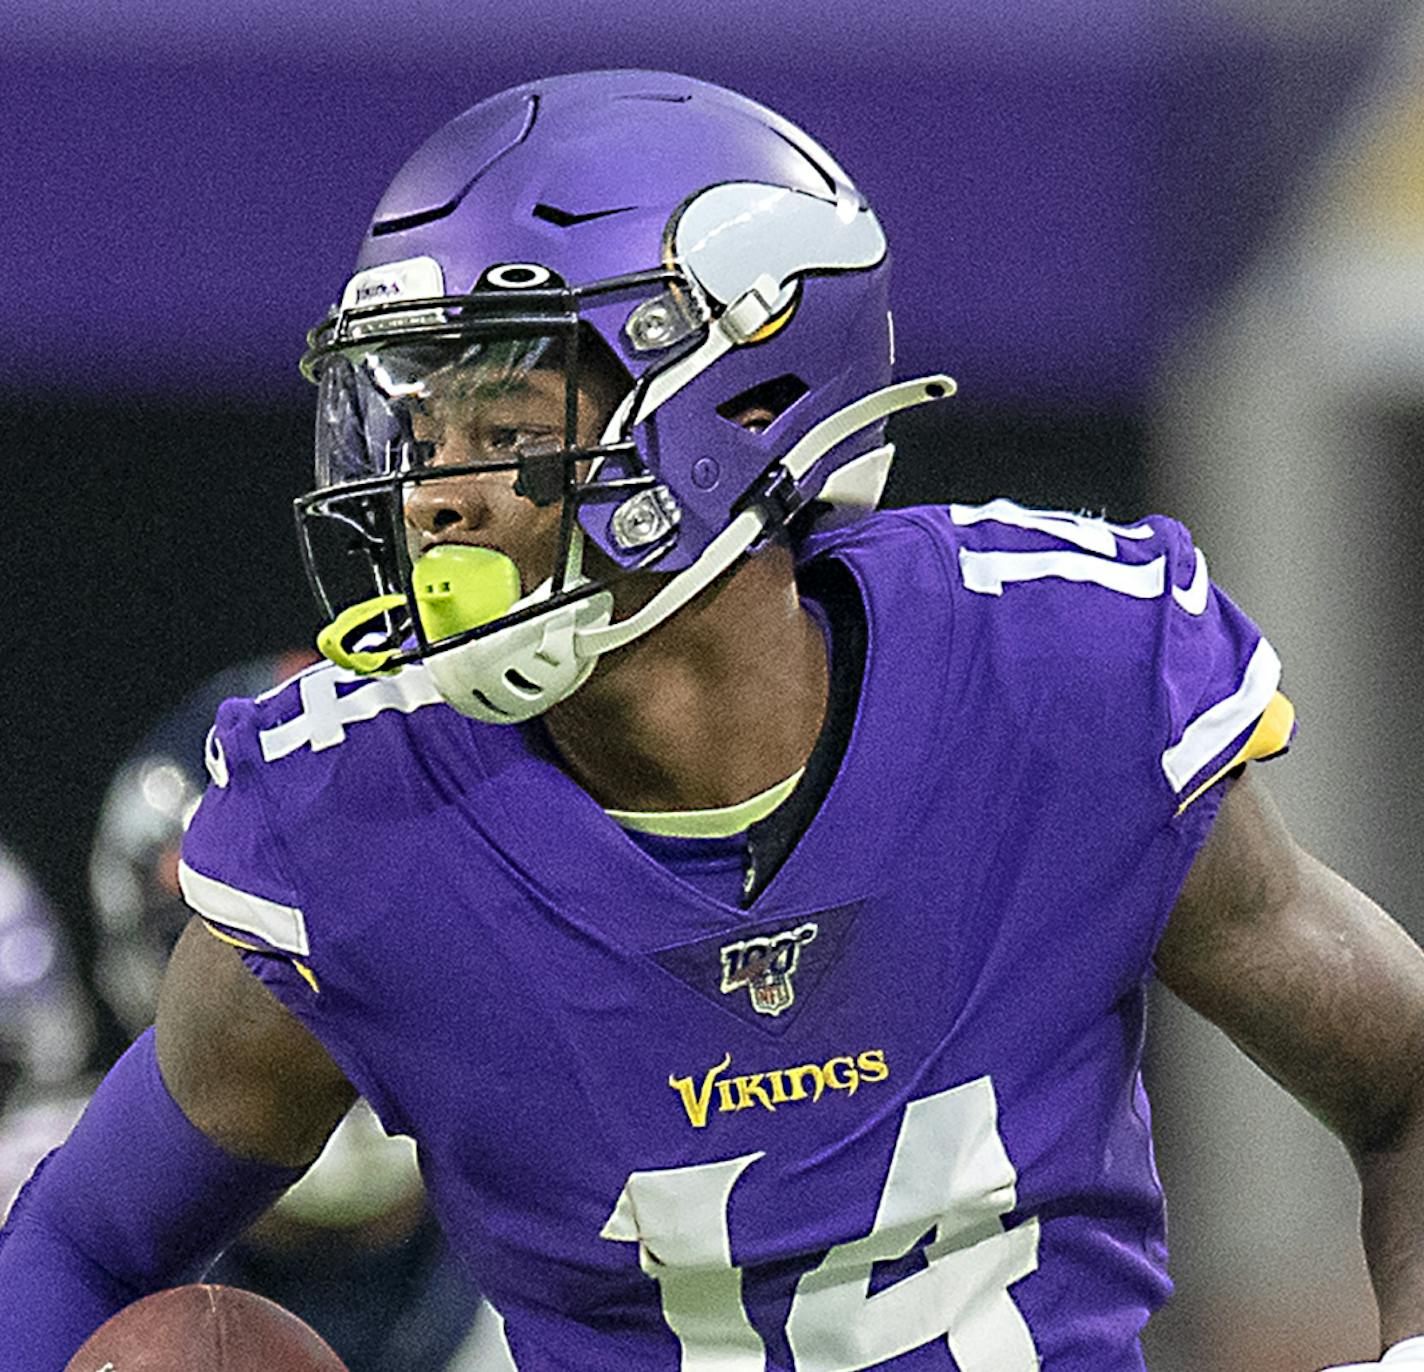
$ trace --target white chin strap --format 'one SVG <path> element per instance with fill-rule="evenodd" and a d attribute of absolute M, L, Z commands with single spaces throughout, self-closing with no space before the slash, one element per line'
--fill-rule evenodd
<path fill-rule="evenodd" d="M 459 712 L 490 723 L 518 723 L 537 716 L 581 686 L 602 654 L 623 646 L 652 630 L 732 567 L 765 532 L 767 511 L 753 506 L 739 513 L 690 566 L 674 576 L 648 603 L 626 619 L 612 624 L 612 597 L 606 590 L 424 659 L 426 667 L 440 694 Z M 823 456 L 855 433 L 896 412 L 953 395 L 957 383 L 946 375 L 932 375 L 889 386 L 859 399 L 818 423 L 799 440 L 780 462 L 794 484 L 800 482 Z M 575 588 L 582 579 L 582 535 L 576 528 L 565 583 Z M 512 608 L 527 608 L 551 596 L 552 582 L 546 582 Z"/>

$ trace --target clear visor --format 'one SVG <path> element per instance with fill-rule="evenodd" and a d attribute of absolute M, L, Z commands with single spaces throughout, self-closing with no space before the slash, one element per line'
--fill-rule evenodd
<path fill-rule="evenodd" d="M 449 331 L 425 337 L 355 342 L 319 355 L 311 368 L 319 395 L 316 436 L 316 490 L 297 501 L 298 523 L 309 580 L 339 642 L 336 661 L 357 651 L 381 656 L 376 671 L 463 642 L 491 629 L 491 620 L 465 612 L 499 601 L 494 588 L 469 583 L 437 605 L 444 580 L 427 558 L 428 550 L 461 541 L 460 512 L 487 504 L 468 483 L 502 482 L 530 505 L 514 526 L 506 519 L 499 532 L 502 553 L 514 561 L 524 594 L 548 581 L 552 597 L 578 598 L 595 590 L 583 574 L 574 536 L 581 502 L 648 486 L 652 476 L 627 470 L 636 454 L 630 442 L 604 446 L 599 439 L 621 394 L 612 378 L 580 387 L 578 325 L 536 333 Z M 606 480 L 597 474 L 605 459 L 617 453 L 622 462 Z M 472 526 L 477 544 L 489 530 Z"/>
<path fill-rule="evenodd" d="M 318 399 L 315 441 L 316 486 L 333 487 L 403 472 L 425 465 L 510 467 L 530 452 L 574 448 L 577 435 L 576 393 L 569 388 L 566 369 L 567 338 L 549 334 L 507 339 L 447 338 L 331 353 L 317 364 Z"/>
<path fill-rule="evenodd" d="M 580 521 L 648 492 L 656 484 L 625 419 L 623 432 L 604 442 L 611 416 L 639 412 L 638 393 L 659 370 L 651 367 L 634 384 L 598 332 L 615 323 L 633 349 L 672 358 L 696 344 L 706 322 L 685 282 L 674 272 L 662 270 L 599 282 L 577 291 L 477 291 L 468 296 L 365 306 L 336 314 L 311 333 L 302 371 L 318 385 L 314 490 L 295 503 L 307 575 L 328 623 L 326 655 L 334 634 L 344 649 L 374 644 L 356 670 L 383 670 L 494 631 L 496 623 L 436 611 L 426 571 L 415 568 L 431 548 L 462 541 L 452 523 L 426 528 L 433 506 L 444 519 L 457 509 L 459 481 L 504 481 L 532 506 L 518 529 L 502 525 L 499 550 L 516 564 L 524 596 L 548 582 L 545 606 L 586 597 L 599 589 L 582 570 Z M 637 566 L 652 565 L 673 542 L 675 520 L 640 552 Z M 512 605 L 503 623 L 541 613 L 539 604 Z M 497 599 L 471 593 L 468 604 Z"/>

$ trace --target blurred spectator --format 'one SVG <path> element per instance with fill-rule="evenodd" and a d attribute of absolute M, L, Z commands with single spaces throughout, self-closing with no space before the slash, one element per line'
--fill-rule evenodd
<path fill-rule="evenodd" d="M 93 1019 L 62 924 L 23 865 L 7 850 L 0 847 L 0 1218 L 39 1157 L 65 1135 L 82 1109 L 95 1080 L 84 1075 L 93 1041 Z"/>

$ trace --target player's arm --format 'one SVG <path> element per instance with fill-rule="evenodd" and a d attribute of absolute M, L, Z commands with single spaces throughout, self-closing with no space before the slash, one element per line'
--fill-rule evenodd
<path fill-rule="evenodd" d="M 199 1278 L 219 1252 L 302 1173 L 355 1095 L 312 1035 L 245 969 L 236 951 L 209 936 L 194 920 L 178 942 L 161 991 L 158 1028 L 141 1036 L 104 1080 L 67 1142 L 44 1160 L 17 1200 L 0 1235 L 0 1340 L 7 1372 L 55 1372 L 98 1324 L 128 1303 L 154 1290 Z"/>
<path fill-rule="evenodd" d="M 156 1023 L 157 1058 L 166 1086 L 189 1120 L 227 1152 L 283 1166 L 309 1166 L 357 1095 L 321 1044 L 245 967 L 237 950 L 207 933 L 196 918 L 189 923 L 174 950 L 161 988 Z"/>
<path fill-rule="evenodd" d="M 1177 995 L 1225 1031 L 1239 1047 L 1337 1134 L 1351 1154 L 1362 1184 L 1362 1233 L 1386 1346 L 1424 1331 L 1424 952 L 1371 900 L 1297 846 L 1266 792 L 1248 771 L 1225 797 L 1211 834 L 1193 864 L 1156 954 L 1158 975 Z"/>

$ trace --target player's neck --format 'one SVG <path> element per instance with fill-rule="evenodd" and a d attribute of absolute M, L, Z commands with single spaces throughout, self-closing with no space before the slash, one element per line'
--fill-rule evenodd
<path fill-rule="evenodd" d="M 545 725 L 570 774 L 604 806 L 626 810 L 679 810 L 732 805 L 768 789 L 804 765 L 824 720 L 829 672 L 824 636 L 797 597 L 790 553 L 778 547 L 752 558 L 645 637 L 606 656 L 585 686 L 545 715 Z"/>

